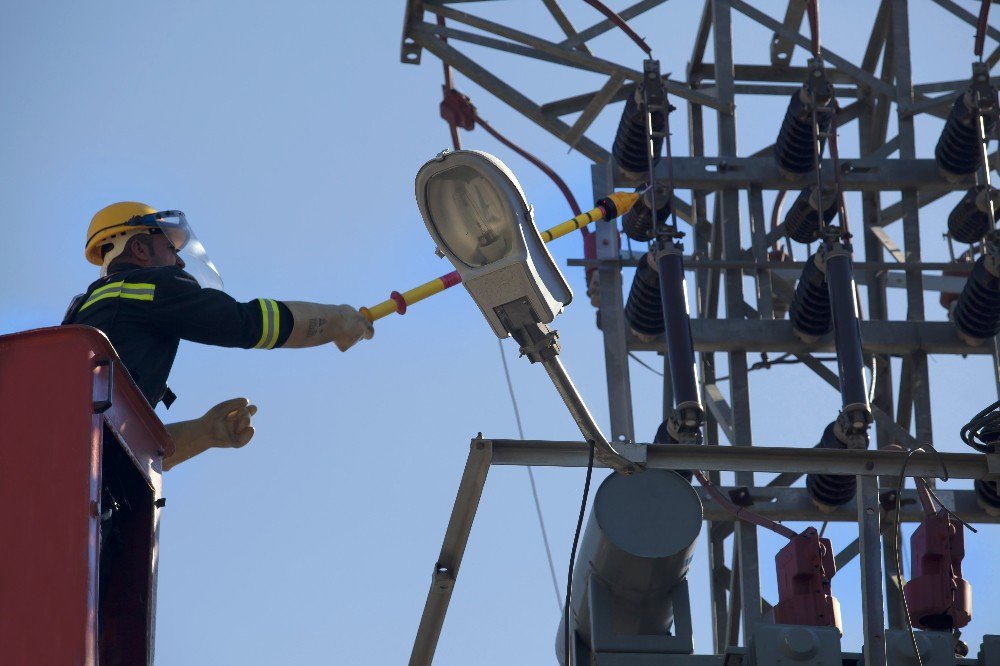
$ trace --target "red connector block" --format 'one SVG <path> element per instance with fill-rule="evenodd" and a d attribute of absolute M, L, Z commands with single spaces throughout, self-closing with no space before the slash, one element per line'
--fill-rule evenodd
<path fill-rule="evenodd" d="M 831 579 L 837 571 L 830 539 L 820 538 L 817 529 L 810 527 L 790 540 L 788 544 L 777 553 L 776 560 L 779 601 L 774 608 L 774 621 L 778 624 L 835 627 L 841 632 L 840 604 L 831 591 Z"/>
<path fill-rule="evenodd" d="M 965 555 L 963 525 L 942 509 L 932 515 L 927 516 L 913 534 L 910 541 L 912 566 L 911 579 L 903 588 L 912 624 L 922 629 L 937 631 L 948 631 L 965 627 L 971 620 L 971 586 L 962 577 L 962 561 Z"/>

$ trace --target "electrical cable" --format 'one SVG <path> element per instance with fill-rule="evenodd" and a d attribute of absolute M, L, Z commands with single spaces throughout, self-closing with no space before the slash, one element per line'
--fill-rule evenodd
<path fill-rule="evenodd" d="M 981 453 L 991 454 L 996 452 L 995 444 L 982 441 L 982 432 L 984 428 L 1000 426 L 1000 412 L 993 413 L 1000 405 L 1000 400 L 993 403 L 978 413 L 966 424 L 960 429 L 960 437 L 964 443 Z"/>
<path fill-rule="evenodd" d="M 789 539 L 796 538 L 798 534 L 786 526 L 772 520 L 734 503 L 721 492 L 701 471 L 696 470 L 692 472 L 698 481 L 721 507 L 731 513 L 735 518 L 770 530 Z"/>
<path fill-rule="evenodd" d="M 583 0 L 588 4 L 599 11 L 616 25 L 650 57 L 652 53 L 651 49 L 645 41 L 636 33 L 631 28 L 622 17 L 598 0 Z"/>
<path fill-rule="evenodd" d="M 974 53 L 982 62 L 983 51 L 987 27 L 988 29 L 988 16 L 990 8 L 991 0 L 981 0 L 980 10 L 977 21 L 977 27 L 974 45 Z"/>
<path fill-rule="evenodd" d="M 568 571 L 564 613 L 565 627 L 565 666 L 572 666 L 572 655 L 570 638 L 572 634 L 571 627 L 571 605 L 572 583 L 576 555 L 588 498 L 592 475 L 595 450 L 595 445 L 594 441 L 589 441 L 589 453 L 587 469 L 580 511 L 574 536 L 569 563 Z"/>
<path fill-rule="evenodd" d="M 754 363 L 748 368 L 747 372 L 765 369 L 770 369 L 771 366 L 778 365 L 787 365 L 803 363 L 804 361 L 797 359 L 788 359 L 793 354 L 789 353 L 784 354 L 773 360 L 767 358 L 766 352 L 761 354 L 762 360 Z M 822 362 L 833 362 L 838 360 L 835 356 L 833 357 L 816 357 L 815 360 Z M 727 375 L 716 378 L 716 382 L 728 380 L 731 375 Z"/>
<path fill-rule="evenodd" d="M 532 467 L 530 465 L 526 467 L 540 528 L 556 599 L 557 609 L 561 610 L 561 596 L 558 586 L 554 563 L 541 509 Z M 502 340 L 498 339 L 498 343 L 504 371 L 511 400 L 520 439 L 525 439 L 520 415 L 503 347 Z"/>
<path fill-rule="evenodd" d="M 474 112 L 474 120 L 497 140 L 523 157 L 549 176 L 563 194 L 575 215 L 581 214 L 581 210 L 568 186 L 550 167 L 535 156 L 511 141 L 495 129 L 476 112 Z M 584 235 L 590 232 L 585 228 L 580 228 Z"/>
<path fill-rule="evenodd" d="M 642 366 L 646 368 L 655 374 L 659 376 L 664 376 L 663 372 L 657 370 L 643 361 L 632 352 L 628 352 L 628 356 L 638 363 Z"/>

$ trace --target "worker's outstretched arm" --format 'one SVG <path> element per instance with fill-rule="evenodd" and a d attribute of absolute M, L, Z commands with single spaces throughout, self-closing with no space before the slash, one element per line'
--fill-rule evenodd
<path fill-rule="evenodd" d="M 216 405 L 200 418 L 166 425 L 167 430 L 174 444 L 174 454 L 164 459 L 163 469 L 167 470 L 211 448 L 239 448 L 247 444 L 255 433 L 250 419 L 257 411 L 257 407 L 250 404 L 246 398 L 236 398 Z"/>
<path fill-rule="evenodd" d="M 374 331 L 370 322 L 354 308 L 348 305 L 326 305 L 306 302 L 282 301 L 291 312 L 294 320 L 293 328 L 282 348 L 296 348 L 316 346 L 332 342 L 343 352 L 360 340 L 372 338 Z"/>

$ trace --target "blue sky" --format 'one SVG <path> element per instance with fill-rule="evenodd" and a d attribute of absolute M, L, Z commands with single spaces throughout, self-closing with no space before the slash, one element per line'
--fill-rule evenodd
<path fill-rule="evenodd" d="M 398 62 L 404 3 L 134 2 L 108 0 L 98 3 L 6 3 L 0 11 L 0 212 L 9 250 L 0 270 L 0 334 L 57 323 L 69 299 L 93 280 L 97 271 L 83 260 L 84 229 L 94 211 L 113 201 L 134 199 L 185 212 L 235 296 L 370 305 L 451 269 L 434 254 L 413 199 L 413 178 L 421 164 L 451 142 L 438 114 L 442 67 L 429 53 L 419 67 Z M 254 443 L 241 451 L 213 451 L 168 473 L 161 536 L 156 659 L 160 665 L 321 663 L 394 664 L 406 661 L 472 435 L 515 437 L 517 432 L 495 339 L 466 292 L 455 289 L 377 325 L 375 338 L 342 355 L 334 347 L 266 352 L 183 345 L 170 380 L 180 398 L 164 421 L 192 418 L 221 400 L 245 394 L 260 406 Z M 439 664 L 548 663 L 552 656 L 559 615 L 524 468 L 492 469 L 438 650 Z M 839 406 L 839 397 L 805 369 L 780 367 L 752 375 L 753 431 L 760 444 L 812 446 Z M 934 357 L 931 362 L 935 444 L 944 451 L 961 451 L 958 428 L 996 395 L 988 360 Z M 602 427 L 609 427 L 602 346 L 579 268 L 564 269 L 578 298 L 557 322 L 566 365 Z M 915 81 L 962 79 L 970 73 L 972 30 L 929 2 L 911 4 Z M 562 175 L 584 207 L 592 201 L 589 162 L 459 75 L 456 82 L 494 126 L 546 160 Z M 528 366 L 508 340 L 506 348 L 527 438 L 574 439 L 579 435 L 541 368 Z M 541 103 L 597 88 L 602 78 L 471 47 L 462 47 Z M 690 1 L 667 3 L 634 23 L 664 67 L 681 79 L 702 4 Z M 561 588 L 583 481 L 582 470 L 535 470 Z M 989 526 L 967 539 L 966 577 L 973 584 L 975 618 L 965 634 L 974 646 L 1000 611 L 1000 585 L 988 573 L 998 531 Z M 547 178 L 478 129 L 464 136 L 465 146 L 495 153 L 517 173 L 543 228 L 570 217 L 566 204 Z M 824 3 L 824 43 L 857 62 L 863 52 L 876 2 Z M 739 99 L 740 153 L 749 154 L 774 140 L 785 99 Z M 467 7 L 551 39 L 560 33 L 539 3 L 509 2 Z M 660 378 L 632 365 L 637 437 L 649 440 L 660 420 Z M 861 647 L 857 562 L 833 579 L 845 619 L 845 650 Z M 766 62 L 769 33 L 736 15 L 737 60 Z M 925 258 L 941 260 L 947 253 L 938 237 L 956 194 L 923 211 Z M 592 43 L 596 54 L 640 68 L 641 52 L 613 32 Z M 695 627 L 708 627 L 706 557 L 702 542 L 693 571 Z M 775 602 L 772 557 L 781 542 L 761 536 L 762 589 Z M 589 136 L 609 147 L 619 118 L 617 107 L 600 115 Z M 930 157 L 941 121 L 919 117 L 918 154 Z M 551 247 L 560 266 L 583 253 L 576 235 Z M 579 28 L 600 18 L 581 2 L 563 5 Z M 686 154 L 683 109 L 673 116 L 677 154 Z M 830 526 L 835 548 L 852 540 L 851 526 Z M 841 134 L 845 156 L 857 153 L 852 126 Z M 784 14 L 781 1 L 759 3 L 772 17 Z M 927 298 L 927 318 L 942 319 L 933 294 Z M 894 293 L 891 316 L 904 318 L 904 302 Z M 710 637 L 703 628 L 696 639 L 704 650 Z M 850 199 L 855 221 L 861 217 L 859 201 Z"/>

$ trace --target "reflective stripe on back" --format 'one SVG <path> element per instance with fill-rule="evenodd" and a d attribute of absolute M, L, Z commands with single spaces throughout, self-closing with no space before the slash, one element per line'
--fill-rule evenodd
<path fill-rule="evenodd" d="M 154 301 L 155 284 L 149 283 L 135 283 L 120 281 L 107 284 L 93 291 L 87 300 L 80 308 L 78 312 L 84 311 L 90 306 L 102 300 L 113 298 L 120 298 L 133 300 Z"/>

